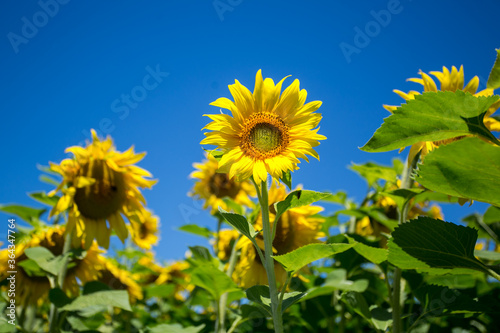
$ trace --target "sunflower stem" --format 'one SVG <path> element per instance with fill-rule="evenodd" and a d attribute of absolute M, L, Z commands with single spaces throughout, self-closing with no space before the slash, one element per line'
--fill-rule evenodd
<path fill-rule="evenodd" d="M 227 305 L 228 293 L 224 293 L 220 298 L 219 303 L 219 313 L 218 320 L 219 332 L 223 333 L 227 331 L 225 331 L 225 321 L 226 309 Z M 237 244 L 240 238 L 237 238 L 234 242 L 228 264 L 228 268 L 226 272 L 226 275 L 231 278 L 238 258 Z"/>
<path fill-rule="evenodd" d="M 401 297 L 401 278 L 402 272 L 400 268 L 396 267 L 394 271 L 393 281 L 392 304 L 393 332 L 398 333 L 402 332 L 402 323 L 401 316 L 402 318 Z M 413 160 L 406 163 L 403 171 L 401 184 L 400 189 L 410 189 L 413 185 L 414 181 L 411 177 L 411 175 L 416 168 L 418 161 L 420 157 L 420 152 L 414 156 Z M 405 223 L 407 218 L 410 203 L 411 202 L 407 201 L 399 212 L 399 224 Z"/>
<path fill-rule="evenodd" d="M 64 257 L 64 262 L 58 275 L 52 279 L 49 279 L 52 288 L 59 288 L 63 290 L 64 281 L 66 276 L 67 271 L 67 267 L 69 260 L 69 256 Z M 60 326 L 61 324 L 58 319 L 58 313 L 57 309 L 53 303 L 51 303 L 50 310 L 49 325 L 51 333 L 60 331 Z M 71 234 L 67 233 L 65 237 L 62 254 L 63 257 L 70 251 L 71 245 Z"/>
<path fill-rule="evenodd" d="M 261 186 L 261 194 L 259 198 L 262 215 L 263 230 L 264 244 L 265 266 L 268 279 L 271 302 L 272 314 L 275 332 L 278 333 L 283 333 L 281 308 L 279 305 L 279 301 L 274 268 L 274 259 L 272 258 L 273 248 L 272 230 L 270 225 L 269 216 L 269 209 L 268 196 L 267 181 L 262 181 Z"/>

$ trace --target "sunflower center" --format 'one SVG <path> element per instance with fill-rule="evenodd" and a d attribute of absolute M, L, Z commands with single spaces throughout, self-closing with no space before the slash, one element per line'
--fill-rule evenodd
<path fill-rule="evenodd" d="M 123 204 L 126 198 L 125 185 L 123 174 L 110 168 L 104 160 L 92 160 L 88 163 L 83 165 L 79 172 L 78 176 L 82 176 L 95 179 L 95 183 L 91 185 L 76 189 L 74 199 L 79 211 L 84 217 L 92 219 L 105 219 L 118 211 Z"/>
<path fill-rule="evenodd" d="M 216 173 L 210 177 L 208 185 L 210 193 L 214 195 L 219 198 L 228 197 L 234 199 L 238 194 L 240 189 L 237 183 L 233 180 L 229 179 L 228 174 Z"/>
<path fill-rule="evenodd" d="M 240 147 L 247 156 L 262 160 L 273 157 L 279 154 L 287 147 L 289 140 L 288 127 L 278 115 L 267 112 L 258 112 L 260 113 L 253 114 L 244 124 L 242 133 L 240 137 Z"/>

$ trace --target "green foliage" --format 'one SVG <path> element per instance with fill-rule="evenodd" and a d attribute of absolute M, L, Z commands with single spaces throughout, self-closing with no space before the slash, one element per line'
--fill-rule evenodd
<path fill-rule="evenodd" d="M 280 216 L 288 210 L 297 207 L 306 206 L 318 201 L 331 195 L 330 193 L 324 193 L 306 190 L 297 190 L 288 194 L 286 198 L 282 201 L 275 203 L 274 205 L 276 213 L 276 216 L 275 220 L 278 220 Z"/>
<path fill-rule="evenodd" d="M 474 257 L 474 248 L 477 238 L 477 230 L 467 227 L 461 226 L 427 217 L 420 217 L 416 220 L 412 220 L 397 227 L 392 234 L 394 242 L 404 251 L 421 261 L 427 264 L 431 267 L 448 269 L 459 268 L 473 269 L 487 272 L 485 265 Z"/>
<path fill-rule="evenodd" d="M 55 206 L 55 205 L 58 201 L 60 197 L 56 195 L 50 196 L 48 196 L 45 192 L 41 191 L 43 192 L 34 192 L 29 194 L 29 196 L 37 201 L 50 206 Z"/>
<path fill-rule="evenodd" d="M 18 205 L 0 205 L 0 211 L 10 215 L 11 214 L 16 216 L 20 218 L 26 222 L 34 226 L 39 225 L 41 215 L 47 211 L 46 209 L 39 209 L 26 206 Z"/>
<path fill-rule="evenodd" d="M 218 269 L 210 265 L 196 267 L 191 273 L 192 283 L 208 291 L 216 301 L 223 293 L 234 291 L 238 291 L 239 289 L 235 283 L 228 276 Z"/>
<path fill-rule="evenodd" d="M 127 291 L 121 290 L 109 290 L 107 291 L 100 291 L 85 295 L 80 296 L 71 301 L 71 303 L 65 305 L 60 308 L 60 310 L 65 311 L 79 311 L 88 307 L 91 307 L 99 305 L 116 307 L 128 311 L 132 311 L 129 301 L 129 296 Z"/>
<path fill-rule="evenodd" d="M 388 251 L 385 249 L 372 247 L 361 242 L 357 241 L 352 237 L 345 235 L 348 240 L 350 244 L 354 244 L 353 249 L 368 260 L 376 264 L 379 264 L 387 260 L 388 255 Z"/>
<path fill-rule="evenodd" d="M 500 207 L 500 197 L 498 194 L 498 188 L 500 188 L 500 179 L 498 175 L 500 172 L 500 164 L 493 161 L 500 161 L 500 147 L 489 144 L 477 138 L 466 138 L 441 147 L 433 151 L 426 156 L 423 164 L 419 166 L 418 174 L 415 180 L 430 190 L 453 196 L 467 198 L 490 203 Z"/>
<path fill-rule="evenodd" d="M 185 327 L 179 324 L 161 324 L 156 326 L 149 328 L 147 332 L 150 333 L 162 333 L 166 332 L 173 333 L 198 333 L 202 331 L 205 327 L 205 325 Z"/>
<path fill-rule="evenodd" d="M 219 212 L 227 222 L 235 228 L 241 233 L 250 239 L 253 239 L 257 233 L 254 228 L 252 224 L 250 224 L 244 216 L 238 214 L 226 212 L 221 208 L 219 206 Z"/>
<path fill-rule="evenodd" d="M 488 78 L 487 84 L 487 88 L 496 89 L 500 88 L 500 49 L 496 49 L 497 55 L 496 60 L 492 68 Z"/>
<path fill-rule="evenodd" d="M 33 247 L 25 250 L 26 256 L 38 265 L 42 269 L 47 272 L 55 276 L 61 271 L 62 266 L 66 263 L 66 259 L 70 256 L 69 252 L 64 255 L 58 256 L 54 256 L 47 248 L 43 247 Z"/>
<path fill-rule="evenodd" d="M 178 230 L 182 231 L 207 238 L 207 239 L 211 237 L 213 234 L 208 228 L 199 226 L 194 224 L 187 224 L 178 228 Z"/>
<path fill-rule="evenodd" d="M 391 182 L 395 182 L 397 175 L 396 170 L 391 167 L 383 166 L 373 163 L 369 162 L 361 165 L 354 164 L 350 166 L 350 169 L 355 171 L 361 175 L 361 176 L 367 180 L 369 188 L 373 185 L 380 180 L 385 180 Z"/>
<path fill-rule="evenodd" d="M 498 100 L 498 96 L 478 97 L 459 90 L 455 92 L 429 92 L 418 95 L 412 100 L 408 101 L 395 111 L 392 115 L 385 119 L 383 125 L 378 129 L 370 140 L 361 149 L 368 152 L 383 152 L 401 148 L 425 141 L 439 141 L 467 135 L 476 135 L 500 145 L 500 143 L 484 125 L 483 120 L 485 113 L 492 104 Z"/>
<path fill-rule="evenodd" d="M 292 178 L 291 171 L 286 171 L 288 172 L 283 172 L 282 177 L 279 179 L 289 188 L 287 189 L 292 190 Z"/>
<path fill-rule="evenodd" d="M 275 260 L 282 264 L 285 269 L 290 272 L 294 272 L 307 265 L 317 260 L 334 255 L 334 254 L 343 252 L 354 246 L 350 244 L 316 244 L 312 243 L 304 246 L 283 255 L 273 256 Z"/>

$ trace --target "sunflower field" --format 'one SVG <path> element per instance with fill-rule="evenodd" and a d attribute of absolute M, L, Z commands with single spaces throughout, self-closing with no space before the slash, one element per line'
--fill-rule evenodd
<path fill-rule="evenodd" d="M 203 130 L 204 161 L 193 164 L 191 197 L 202 202 L 204 211 L 214 220 L 215 229 L 195 224 L 184 224 L 178 229 L 197 236 L 211 246 L 193 245 L 186 248 L 185 259 L 164 263 L 152 249 L 159 241 L 159 219 L 148 206 L 142 192 L 155 187 L 157 181 L 149 171 L 137 165 L 146 157 L 131 147 L 123 152 L 116 149 L 112 136 L 100 137 L 95 131 L 84 146 L 74 145 L 63 150 L 69 157 L 40 168 L 43 180 L 54 188 L 49 192 L 32 192 L 33 206 L 2 204 L 0 210 L 9 215 L 7 237 L 0 250 L 2 315 L 0 326 L 3 332 L 141 332 L 145 333 L 250 332 L 500 332 L 500 328 L 500 118 L 495 114 L 500 106 L 500 97 L 493 92 L 500 87 L 500 49 L 484 90 L 478 91 L 480 81 L 477 75 L 465 83 L 463 67 L 447 67 L 409 79 L 420 86 L 419 91 L 393 91 L 405 100 L 400 106 L 383 105 L 390 113 L 361 149 L 365 154 L 407 149 L 407 159 L 394 159 L 390 166 L 375 163 L 353 164 L 349 168 L 367 182 L 366 196 L 358 201 L 350 199 L 346 192 L 318 192 L 293 182 L 301 161 L 320 157 L 315 148 L 326 138 L 320 131 L 322 101 L 308 101 L 306 89 L 301 89 L 299 80 L 264 78 L 261 69 L 256 74 L 253 92 L 237 80 L 229 86 L 230 98 L 221 97 L 209 104 L 218 109 L 206 115 L 207 123 Z M 472 205 L 475 201 L 489 205 L 484 213 L 466 216 L 461 223 L 444 219 L 440 205 Z M 324 206 L 336 207 L 327 214 Z"/>

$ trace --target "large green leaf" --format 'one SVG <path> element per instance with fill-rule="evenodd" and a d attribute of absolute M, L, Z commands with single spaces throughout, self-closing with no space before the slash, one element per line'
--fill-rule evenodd
<path fill-rule="evenodd" d="M 365 178 L 368 183 L 370 187 L 380 179 L 385 180 L 391 182 L 396 182 L 397 174 L 394 168 L 380 165 L 370 162 L 360 165 L 354 164 L 348 168 L 355 171 L 364 178 Z"/>
<path fill-rule="evenodd" d="M 260 285 L 256 285 L 249 288 L 245 291 L 248 299 L 254 302 L 259 305 L 271 316 L 271 304 L 269 288 L 268 286 Z M 300 292 L 294 291 L 296 292 L 288 292 L 283 295 L 282 309 L 281 307 L 282 312 L 283 312 L 292 305 L 301 300 L 307 293 Z"/>
<path fill-rule="evenodd" d="M 443 146 L 434 150 L 426 156 L 424 162 L 419 166 L 418 175 L 415 179 L 423 186 L 431 190 L 453 196 L 467 198 L 490 203 L 500 207 L 500 197 L 499 193 L 500 185 L 500 147 L 489 144 L 477 138 L 467 138 Z"/>
<path fill-rule="evenodd" d="M 307 190 L 297 190 L 288 194 L 286 198 L 282 201 L 275 203 L 274 205 L 276 213 L 276 220 L 278 220 L 281 215 L 288 210 L 296 207 L 305 206 L 309 205 L 322 199 L 330 196 L 330 193 L 326 193 L 318 192 Z"/>
<path fill-rule="evenodd" d="M 347 235 L 344 236 L 348 239 L 350 244 L 354 244 L 354 250 L 368 260 L 376 264 L 379 264 L 386 260 L 388 256 L 388 252 L 386 249 L 378 248 L 373 247 L 362 243 L 357 241 L 353 238 Z"/>
<path fill-rule="evenodd" d="M 32 225 L 36 226 L 39 222 L 40 217 L 47 209 L 40 209 L 19 205 L 12 204 L 14 205 L 0 205 L 0 211 L 5 213 L 14 215 L 18 217 Z"/>
<path fill-rule="evenodd" d="M 48 249 L 44 247 L 33 247 L 25 250 L 24 252 L 28 258 L 34 261 L 41 269 L 54 275 L 58 275 L 62 268 L 62 267 L 66 262 L 66 258 L 70 256 L 70 252 L 66 253 L 65 255 L 55 256 Z"/>
<path fill-rule="evenodd" d="M 417 219 L 401 224 L 392 234 L 394 242 L 405 252 L 432 267 L 449 269 L 456 268 L 465 268 L 478 270 L 487 272 L 485 265 L 479 261 L 474 256 L 474 249 L 477 238 L 477 230 L 470 228 L 443 221 L 421 216 Z"/>
<path fill-rule="evenodd" d="M 77 311 L 89 307 L 99 305 L 111 306 L 120 308 L 128 311 L 132 310 L 130 306 L 128 292 L 124 290 L 114 290 L 110 291 L 101 291 L 85 295 L 80 296 L 75 299 L 70 303 L 60 308 L 63 311 Z"/>
<path fill-rule="evenodd" d="M 340 244 L 330 244 L 314 243 L 306 245 L 284 255 L 272 256 L 275 260 L 282 264 L 285 269 L 290 272 L 296 271 L 312 262 L 347 250 L 354 246 L 354 244 L 338 243 Z"/>
<path fill-rule="evenodd" d="M 254 228 L 252 224 L 250 224 L 244 216 L 238 214 L 226 212 L 226 211 L 219 207 L 219 212 L 228 223 L 234 227 L 244 235 L 250 239 L 253 239 L 257 233 Z"/>
<path fill-rule="evenodd" d="M 500 49 L 496 49 L 497 55 L 496 60 L 489 75 L 487 83 L 487 88 L 496 89 L 500 87 Z"/>
<path fill-rule="evenodd" d="M 477 97 L 459 90 L 455 92 L 427 92 L 417 96 L 400 107 L 390 116 L 384 119 L 384 122 L 369 141 L 361 149 L 368 152 L 383 152 L 410 146 L 418 142 L 443 140 L 466 135 L 478 135 L 498 144 L 500 143 L 485 126 L 483 122 L 484 114 L 492 104 L 498 100 L 498 96 Z"/>
<path fill-rule="evenodd" d="M 208 291 L 215 299 L 219 299 L 221 295 L 227 292 L 235 291 L 239 289 L 232 279 L 224 273 L 211 265 L 197 266 L 191 273 L 191 282 L 195 285 L 200 287 Z"/>

